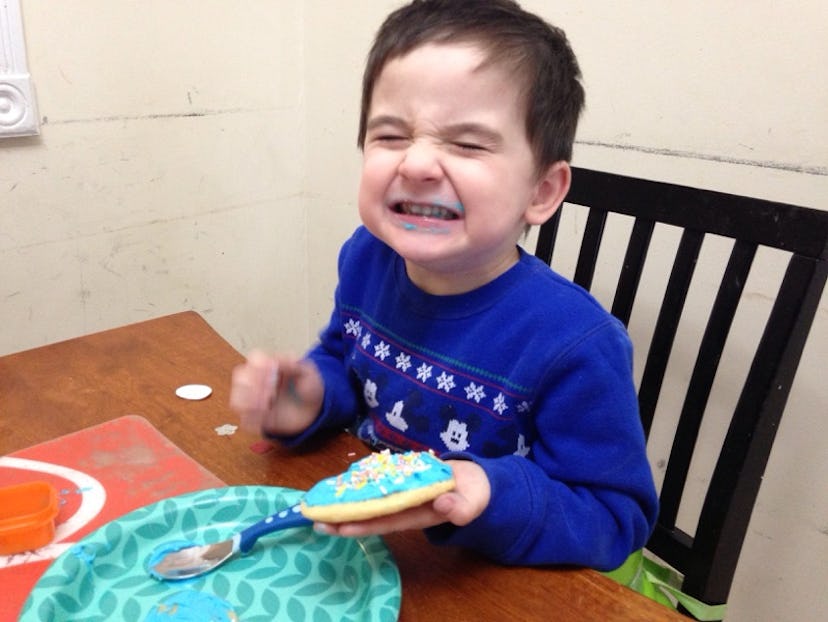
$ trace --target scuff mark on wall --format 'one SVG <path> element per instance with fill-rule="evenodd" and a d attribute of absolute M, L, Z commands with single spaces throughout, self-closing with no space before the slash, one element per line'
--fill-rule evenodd
<path fill-rule="evenodd" d="M 806 166 L 784 162 L 756 160 L 696 152 L 621 143 L 611 143 L 598 141 L 576 140 L 575 145 L 593 146 L 626 151 L 632 151 L 654 155 L 702 160 L 785 171 L 816 176 L 828 176 L 828 167 L 816 166 Z"/>
<path fill-rule="evenodd" d="M 272 112 L 287 109 L 287 107 L 274 107 L 276 108 L 260 109 L 237 108 L 218 110 L 204 110 L 189 112 L 136 115 L 120 115 L 82 118 L 71 118 L 49 121 L 54 125 L 62 125 L 86 123 L 113 122 L 136 121 L 167 119 L 208 117 L 227 115 L 253 113 Z M 45 116 L 42 123 L 46 123 Z"/>
<path fill-rule="evenodd" d="M 78 262 L 78 271 L 79 285 L 78 296 L 80 304 L 82 321 L 82 325 L 85 331 L 88 325 L 87 303 L 91 297 L 92 291 L 86 285 L 84 266 L 89 260 L 88 256 L 77 246 L 75 256 Z"/>

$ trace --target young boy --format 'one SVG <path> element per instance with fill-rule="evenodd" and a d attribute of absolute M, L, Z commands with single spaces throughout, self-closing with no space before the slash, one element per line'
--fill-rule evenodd
<path fill-rule="evenodd" d="M 364 159 L 359 196 L 361 226 L 341 249 L 335 308 L 318 344 L 302 359 L 254 352 L 233 374 L 231 404 L 247 425 L 289 444 L 298 444 L 323 428 L 347 427 L 374 448 L 433 450 L 451 463 L 457 488 L 420 507 L 368 522 L 316 526 L 325 532 L 353 536 L 424 527 L 431 542 L 472 548 L 504 564 L 576 564 L 611 570 L 647 541 L 657 512 L 657 498 L 648 464 L 631 373 L 631 347 L 623 327 L 587 294 L 517 246 L 526 227 L 546 222 L 565 197 L 570 183 L 569 158 L 584 97 L 577 62 L 563 33 L 508 0 L 415 0 L 391 14 L 380 29 L 369 56 L 364 78 L 359 137 Z"/>

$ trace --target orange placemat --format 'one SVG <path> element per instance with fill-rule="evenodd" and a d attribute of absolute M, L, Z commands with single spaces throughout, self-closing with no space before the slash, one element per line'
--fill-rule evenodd
<path fill-rule="evenodd" d="M 100 526 L 132 510 L 164 498 L 202 489 L 223 486 L 223 482 L 191 458 L 140 416 L 128 415 L 20 451 L 0 458 L 0 487 L 35 480 L 44 480 L 53 484 L 59 492 L 60 511 L 56 520 L 56 536 L 51 544 L 35 551 L 0 557 L 0 622 L 14 622 L 32 587 L 54 558 Z"/>

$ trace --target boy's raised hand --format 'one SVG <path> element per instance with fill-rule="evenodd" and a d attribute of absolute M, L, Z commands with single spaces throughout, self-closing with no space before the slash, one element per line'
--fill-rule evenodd
<path fill-rule="evenodd" d="M 446 460 L 452 469 L 455 480 L 455 487 L 452 491 L 442 494 L 435 499 L 419 506 L 388 515 L 362 521 L 332 524 L 328 523 L 316 523 L 315 528 L 319 531 L 327 534 L 351 537 L 360 537 L 370 535 L 381 535 L 411 529 L 422 529 L 449 522 L 458 526 L 466 525 L 482 514 L 488 505 L 491 492 L 488 478 L 482 468 L 474 462 L 465 460 Z"/>
<path fill-rule="evenodd" d="M 302 432 L 315 420 L 321 407 L 324 395 L 324 384 L 318 370 L 311 362 L 286 355 L 269 355 L 257 350 L 250 353 L 246 362 L 233 369 L 230 396 L 230 407 L 239 414 L 242 427 L 248 431 L 288 436 Z"/>

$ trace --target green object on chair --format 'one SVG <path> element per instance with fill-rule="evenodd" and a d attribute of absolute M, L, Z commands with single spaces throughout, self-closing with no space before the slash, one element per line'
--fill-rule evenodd
<path fill-rule="evenodd" d="M 693 617 L 702 622 L 707 622 L 723 620 L 726 612 L 726 604 L 716 605 L 709 605 L 682 592 L 679 588 L 682 579 L 680 574 L 672 569 L 644 556 L 643 551 L 639 549 L 631 554 L 621 566 L 613 571 L 604 573 L 608 577 L 660 603 L 673 609 L 677 608 L 676 603 L 681 604 Z"/>

